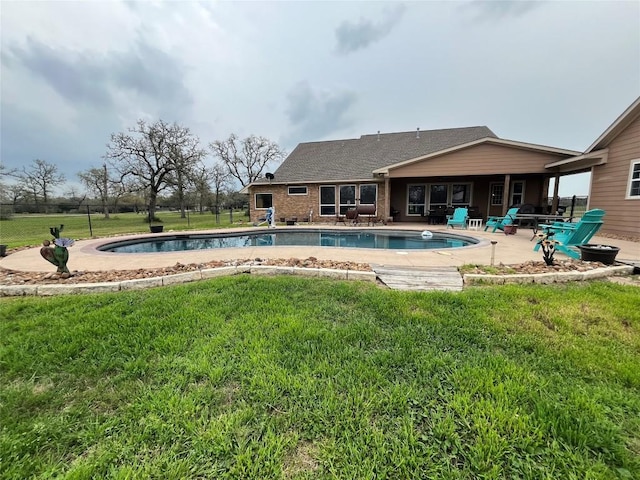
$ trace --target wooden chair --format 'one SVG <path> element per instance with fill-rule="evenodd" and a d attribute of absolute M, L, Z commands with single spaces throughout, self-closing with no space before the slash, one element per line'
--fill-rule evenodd
<path fill-rule="evenodd" d="M 513 225 L 517 214 L 520 207 L 513 207 L 507 211 L 506 215 L 502 217 L 492 216 L 488 218 L 485 226 L 484 231 L 487 231 L 488 228 L 493 227 L 492 233 L 495 233 L 497 229 L 504 231 L 504 227 L 508 225 Z"/>
<path fill-rule="evenodd" d="M 572 258 L 576 259 L 580 259 L 580 252 L 575 247 L 582 245 L 587 244 L 591 239 L 599 230 L 603 224 L 603 217 L 606 211 L 599 209 L 594 209 L 586 212 L 582 217 L 579 222 L 574 223 L 562 222 L 556 222 L 552 224 L 543 224 L 539 225 L 545 235 L 549 235 L 550 239 L 559 242 L 555 247 L 557 251 L 563 253 Z M 534 251 L 538 251 L 541 245 L 538 242 L 534 247 Z"/>
<path fill-rule="evenodd" d="M 467 221 L 469 217 L 468 213 L 468 209 L 465 207 L 459 207 L 454 210 L 453 215 L 447 215 L 447 229 L 450 225 L 452 229 L 457 225 L 462 228 L 467 229 Z"/>

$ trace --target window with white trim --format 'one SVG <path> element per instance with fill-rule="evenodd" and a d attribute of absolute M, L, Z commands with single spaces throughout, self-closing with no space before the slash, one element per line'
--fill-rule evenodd
<path fill-rule="evenodd" d="M 504 184 L 500 183 L 491 184 L 491 206 L 499 206 L 503 204 L 504 192 Z"/>
<path fill-rule="evenodd" d="M 426 185 L 408 185 L 408 194 L 407 215 L 424 215 L 425 210 L 426 192 Z"/>
<path fill-rule="evenodd" d="M 359 204 L 364 205 L 375 205 L 377 198 L 377 184 L 361 184 L 359 187 L 360 198 L 359 199 Z"/>
<path fill-rule="evenodd" d="M 627 192 L 628 194 L 626 198 L 629 199 L 640 199 L 640 159 L 638 160 L 632 160 L 630 167 L 629 179 Z"/>
<path fill-rule="evenodd" d="M 328 186 L 323 184 L 320 188 L 320 216 L 334 216 L 336 213 L 336 198 L 335 191 L 336 189 L 334 185 Z"/>
<path fill-rule="evenodd" d="M 288 195 L 307 195 L 308 191 L 307 186 L 289 186 L 288 189 Z"/>
<path fill-rule="evenodd" d="M 344 215 L 349 208 L 355 208 L 356 204 L 356 185 L 341 185 L 339 188 L 339 211 L 341 215 Z"/>
<path fill-rule="evenodd" d="M 431 184 L 429 190 L 429 208 L 432 209 L 437 206 L 446 207 L 448 202 L 448 184 Z"/>
<path fill-rule="evenodd" d="M 520 205 L 524 203 L 525 181 L 514 181 L 511 185 L 511 195 L 510 200 L 511 200 L 509 205 Z"/>
<path fill-rule="evenodd" d="M 273 206 L 272 199 L 272 193 L 255 193 L 255 201 L 256 209 L 266 209 Z"/>
<path fill-rule="evenodd" d="M 455 207 L 464 207 L 470 205 L 471 187 L 471 183 L 463 183 L 459 184 L 453 184 L 452 187 L 451 201 L 451 205 Z"/>

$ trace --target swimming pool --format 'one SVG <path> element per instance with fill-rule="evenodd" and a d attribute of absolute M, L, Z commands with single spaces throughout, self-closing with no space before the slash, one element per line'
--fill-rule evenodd
<path fill-rule="evenodd" d="M 424 236 L 418 231 L 384 230 L 374 230 L 356 229 L 347 231 L 341 230 L 311 229 L 278 229 L 247 232 L 204 234 L 177 234 L 110 242 L 99 247 L 100 251 L 120 253 L 153 253 L 226 248 L 294 246 L 312 246 L 409 250 L 441 249 L 456 248 L 477 244 L 478 240 L 472 237 L 450 233 L 436 232 L 430 236 Z"/>

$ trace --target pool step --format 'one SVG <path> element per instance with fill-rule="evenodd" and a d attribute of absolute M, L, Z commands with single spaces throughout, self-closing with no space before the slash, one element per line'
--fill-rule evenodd
<path fill-rule="evenodd" d="M 431 291 L 436 290 L 461 291 L 463 287 L 463 281 L 461 276 L 456 267 L 446 266 L 416 267 L 377 265 L 373 264 L 372 267 L 378 279 L 390 288 L 396 290 Z"/>

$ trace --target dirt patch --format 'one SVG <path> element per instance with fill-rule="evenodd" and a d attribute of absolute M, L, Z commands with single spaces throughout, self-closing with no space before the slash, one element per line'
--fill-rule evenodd
<path fill-rule="evenodd" d="M 318 447 L 314 444 L 310 442 L 303 442 L 298 444 L 293 452 L 285 458 L 283 469 L 283 474 L 284 478 L 293 478 L 305 472 L 311 472 L 315 471 L 319 468 L 319 464 L 317 460 L 318 452 Z"/>

